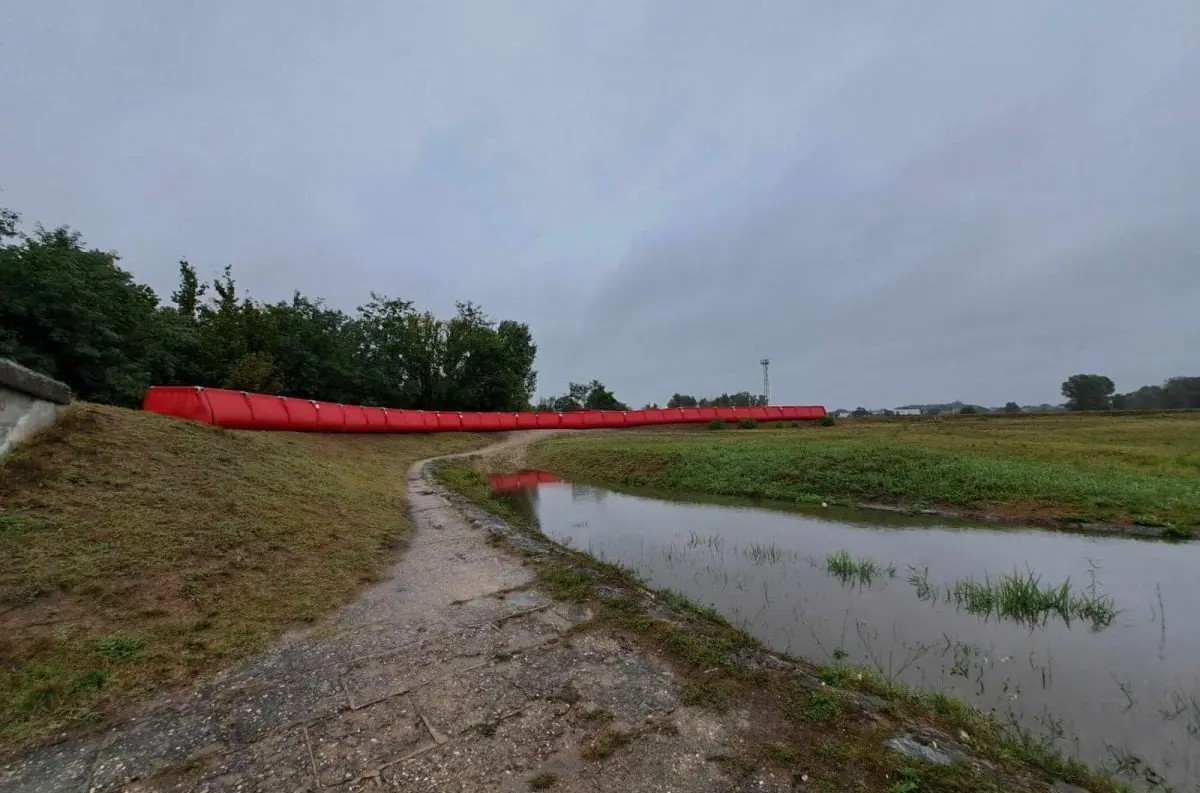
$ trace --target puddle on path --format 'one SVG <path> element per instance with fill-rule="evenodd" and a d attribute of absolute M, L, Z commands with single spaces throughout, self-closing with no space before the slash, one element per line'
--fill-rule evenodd
<path fill-rule="evenodd" d="M 845 661 L 921 687 L 952 692 L 1056 744 L 1062 751 L 1130 777 L 1142 785 L 1161 778 L 1178 789 L 1200 789 L 1200 545 L 972 526 L 964 523 L 865 510 L 772 508 L 734 503 L 690 503 L 618 493 L 527 476 L 508 495 L 538 517 L 543 531 L 560 542 L 633 569 L 654 586 L 670 588 L 713 608 L 776 650 L 828 663 L 845 654 Z M 946 595 L 945 585 L 1031 571 L 1053 586 L 1069 580 L 1076 593 L 1109 595 L 1119 613 L 1104 627 L 1051 615 L 1033 625 L 971 613 Z M 884 569 L 867 584 L 845 581 L 827 571 L 827 557 L 841 551 L 877 562 Z M 924 570 L 939 597 L 922 599 L 910 578 Z"/>

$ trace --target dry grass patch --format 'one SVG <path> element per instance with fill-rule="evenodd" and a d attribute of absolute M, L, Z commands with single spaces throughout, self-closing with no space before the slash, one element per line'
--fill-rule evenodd
<path fill-rule="evenodd" d="M 233 432 L 147 413 L 75 403 L 60 424 L 0 463 L 0 694 L 0 752 L 35 742 L 63 729 L 105 720 L 118 706 L 188 682 L 266 645 L 287 628 L 312 622 L 351 600 L 362 586 L 378 580 L 399 553 L 412 528 L 404 493 L 406 468 L 420 458 L 483 446 L 497 437 L 464 433 L 401 436 Z"/>

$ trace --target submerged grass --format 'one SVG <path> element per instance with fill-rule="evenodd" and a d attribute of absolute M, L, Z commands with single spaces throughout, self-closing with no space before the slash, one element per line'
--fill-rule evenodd
<path fill-rule="evenodd" d="M 810 503 L 879 504 L 942 508 L 966 514 L 1057 525 L 1076 525 L 1097 521 L 1140 526 L 1178 537 L 1192 536 L 1200 520 L 1200 412 L 1174 415 L 1070 415 L 912 422 L 840 422 L 837 427 L 764 428 L 752 433 L 711 433 L 694 429 L 664 431 L 626 430 L 616 433 L 553 438 L 532 448 L 529 463 L 578 482 Z"/>
<path fill-rule="evenodd" d="M 233 432 L 147 413 L 78 403 L 68 409 L 62 422 L 0 462 L 0 682 L 0 753 L 34 743 L 66 729 L 100 723 L 125 704 L 183 684 L 263 647 L 289 627 L 311 622 L 351 600 L 362 586 L 378 579 L 400 551 L 412 527 L 402 485 L 408 465 L 424 457 L 483 446 L 495 437 L 453 433 L 413 436 Z"/>
<path fill-rule="evenodd" d="M 1033 625 L 1043 624 L 1053 614 L 1069 624 L 1073 620 L 1086 621 L 1095 631 L 1107 627 L 1119 613 L 1112 595 L 1098 592 L 1095 585 L 1083 591 L 1073 588 L 1069 579 L 1057 586 L 1043 584 L 1040 576 L 1032 571 L 1018 572 L 980 580 L 970 578 L 957 581 L 942 589 L 930 582 L 927 569 L 915 570 L 908 580 L 921 600 L 937 601 L 943 598 L 974 614 L 1002 618 Z"/>
<path fill-rule="evenodd" d="M 537 581 L 552 597 L 587 602 L 597 617 L 575 630 L 609 629 L 657 652 L 675 668 L 680 704 L 722 711 L 735 707 L 756 714 L 736 755 L 713 755 L 708 758 L 736 777 L 747 776 L 763 765 L 782 767 L 812 790 L 890 790 L 897 782 L 916 781 L 931 793 L 964 793 L 982 791 L 1031 793 L 1048 789 L 1047 781 L 1057 778 L 1099 793 L 1129 790 L 1109 776 L 1061 755 L 1048 743 L 1007 726 L 955 697 L 920 691 L 841 663 L 826 668 L 768 654 L 757 640 L 731 626 L 714 611 L 669 591 L 650 592 L 633 573 L 569 548 L 556 547 L 551 553 L 527 553 L 526 562 L 535 570 Z M 444 462 L 436 468 L 436 479 L 472 502 L 505 518 L 511 527 L 543 541 L 531 504 L 491 494 L 486 475 L 466 462 Z M 966 762 L 930 767 L 888 751 L 883 744 L 899 730 L 924 728 L 931 724 L 954 736 L 961 729 L 970 734 L 970 753 L 985 758 L 990 765 Z M 630 735 L 608 730 L 587 751 L 587 759 L 598 760 L 622 746 Z M 884 698 L 884 708 L 868 715 L 862 693 Z M 699 545 L 705 538 L 692 536 Z"/>
<path fill-rule="evenodd" d="M 853 559 L 847 551 L 842 550 L 828 556 L 826 560 L 826 570 L 844 583 L 857 583 L 864 586 L 869 586 L 874 579 L 885 576 L 894 577 L 896 570 L 894 565 L 883 566 L 869 558 Z"/>

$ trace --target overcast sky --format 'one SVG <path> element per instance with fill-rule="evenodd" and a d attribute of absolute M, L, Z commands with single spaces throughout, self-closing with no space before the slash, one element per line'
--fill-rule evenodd
<path fill-rule="evenodd" d="M 455 300 L 476 300 L 493 316 L 528 321 L 538 345 L 539 393 L 561 392 L 569 380 L 600 378 L 629 403 L 760 388 L 759 357 L 770 356 L 774 403 L 881 407 L 957 399 L 985 404 L 1058 402 L 1060 381 L 1075 371 L 1108 373 L 1123 391 L 1176 374 L 1200 374 L 1200 1 L 1052 2 L 562 2 L 204 2 L 8 2 L 0 20 L 0 202 L 45 225 L 71 224 L 94 246 L 120 251 L 124 266 L 166 298 L 174 288 L 180 256 L 209 276 L 228 263 L 254 298 L 277 301 L 296 289 L 350 311 L 373 289 L 448 315 Z"/>

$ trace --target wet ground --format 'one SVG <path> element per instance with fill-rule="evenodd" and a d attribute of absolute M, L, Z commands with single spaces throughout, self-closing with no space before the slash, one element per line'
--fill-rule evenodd
<path fill-rule="evenodd" d="M 714 608 L 774 649 L 819 661 L 863 664 L 886 676 L 931 689 L 952 691 L 1087 761 L 1138 780 L 1200 790 L 1200 545 L 1005 529 L 871 511 L 770 509 L 744 504 L 700 504 L 609 492 L 591 487 L 541 482 L 521 491 L 525 506 L 536 513 L 544 532 L 561 542 L 633 569 L 655 586 L 673 589 Z M 1119 613 L 1110 621 L 1068 620 L 1051 613 L 1029 622 L 971 612 L 946 591 L 961 579 L 983 581 L 1014 573 L 1039 575 L 1045 585 L 1067 582 L 1080 595 L 1110 600 Z M 879 564 L 870 581 L 830 573 L 826 558 L 841 551 Z"/>

